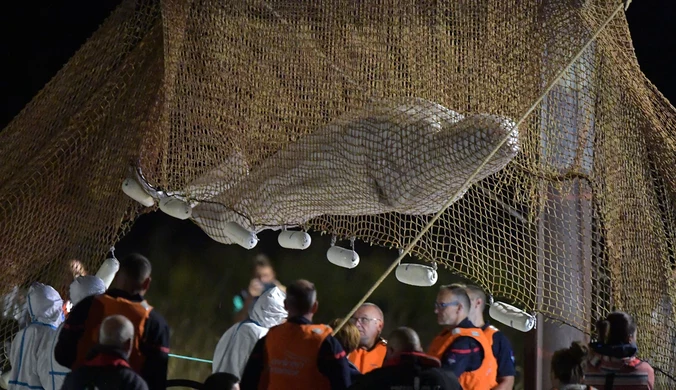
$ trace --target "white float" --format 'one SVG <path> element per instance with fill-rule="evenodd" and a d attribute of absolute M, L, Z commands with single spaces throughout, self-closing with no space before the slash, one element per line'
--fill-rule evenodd
<path fill-rule="evenodd" d="M 415 286 L 426 287 L 432 286 L 438 281 L 438 275 L 435 267 L 419 264 L 407 263 L 409 264 L 400 264 L 397 268 L 395 273 L 397 280 L 403 283 Z"/>
<path fill-rule="evenodd" d="M 186 202 L 178 198 L 172 196 L 163 197 L 160 201 L 159 207 L 164 213 L 178 219 L 183 220 L 190 218 L 192 214 L 192 209 L 190 205 Z"/>
<path fill-rule="evenodd" d="M 115 276 L 119 269 L 120 265 L 119 261 L 115 257 L 109 258 L 105 260 L 95 275 L 103 281 L 107 289 L 109 288 Z"/>
<path fill-rule="evenodd" d="M 282 231 L 278 237 L 278 242 L 281 247 L 289 249 L 295 249 L 304 250 L 308 248 L 311 244 L 311 236 L 307 233 L 303 231 Z"/>
<path fill-rule="evenodd" d="M 355 268 L 359 264 L 360 260 L 358 253 L 353 250 L 348 249 L 337 246 L 331 246 L 327 252 L 327 259 L 333 264 L 341 267 L 350 269 Z"/>
<path fill-rule="evenodd" d="M 135 178 L 129 177 L 123 181 L 122 186 L 122 191 L 128 196 L 141 204 L 146 207 L 151 207 L 155 205 L 155 201 L 153 197 L 147 193 L 139 182 Z"/>
<path fill-rule="evenodd" d="M 536 326 L 536 317 L 522 310 L 503 302 L 494 302 L 490 307 L 489 312 L 490 316 L 501 323 L 523 332 L 528 332 Z"/>
<path fill-rule="evenodd" d="M 247 249 L 251 249 L 255 247 L 258 242 L 258 238 L 255 233 L 248 230 L 243 227 L 237 223 L 231 221 L 224 224 L 220 228 L 220 230 L 224 235 L 237 244 Z"/>

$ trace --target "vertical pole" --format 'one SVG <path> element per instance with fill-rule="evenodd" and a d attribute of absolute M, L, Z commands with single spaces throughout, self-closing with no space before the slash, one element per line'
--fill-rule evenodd
<path fill-rule="evenodd" d="M 547 190 L 543 195 L 545 206 L 541 214 L 538 229 L 538 271 L 537 304 L 542 312 L 555 313 L 563 320 L 574 323 L 576 318 L 580 319 L 580 313 L 585 318 L 591 315 L 591 206 L 589 185 L 581 184 L 577 179 L 570 184 L 570 192 L 562 194 L 550 184 L 544 186 Z M 556 350 L 569 347 L 573 341 L 587 341 L 586 335 L 581 331 L 571 326 L 548 320 L 538 313 L 537 328 L 529 333 L 526 338 L 525 390 L 547 390 L 552 388 L 550 377 L 551 357 Z"/>
<path fill-rule="evenodd" d="M 558 181 L 541 179 L 539 187 L 541 205 L 537 233 L 538 237 L 536 302 L 539 312 L 553 314 L 559 319 L 569 323 L 578 323 L 591 316 L 592 198 L 590 183 L 580 178 Z M 589 173 L 593 165 L 594 99 L 593 69 L 594 47 L 590 47 L 541 104 L 540 164 L 543 171 L 561 175 L 570 172 Z M 556 350 L 569 347 L 573 341 L 587 341 L 584 332 L 573 327 L 545 319 L 539 313 L 537 328 L 529 333 L 526 341 L 525 390 L 549 390 L 552 386 L 550 375 L 551 357 Z M 559 56 L 566 51 L 546 46 L 543 58 Z M 543 8 L 544 17 L 551 17 L 547 12 L 548 5 L 546 1 Z M 548 63 L 559 63 L 561 58 L 555 58 Z"/>

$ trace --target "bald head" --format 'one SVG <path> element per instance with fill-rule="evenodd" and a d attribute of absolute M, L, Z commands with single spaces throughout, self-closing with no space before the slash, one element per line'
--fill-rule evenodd
<path fill-rule="evenodd" d="M 306 280 L 301 280 L 293 281 L 286 289 L 285 309 L 287 310 L 289 317 L 302 316 L 312 316 L 317 310 L 316 290 L 314 284 Z"/>
<path fill-rule="evenodd" d="M 376 318 L 380 320 L 380 321 L 384 321 L 384 316 L 382 311 L 376 304 L 367 302 L 360 306 L 359 311 L 361 311 L 365 314 L 367 314 L 374 318 Z"/>
<path fill-rule="evenodd" d="M 111 315 L 113 316 L 106 317 L 101 324 L 99 332 L 99 344 L 112 347 L 119 348 L 130 353 L 134 335 L 134 329 L 132 323 L 125 317 L 121 315 Z"/>
<path fill-rule="evenodd" d="M 363 303 L 351 318 L 351 322 L 356 325 L 360 333 L 360 347 L 367 349 L 371 349 L 375 345 L 379 338 L 384 325 L 384 318 L 382 310 L 376 305 L 372 303 Z"/>
<path fill-rule="evenodd" d="M 407 327 L 399 327 L 390 334 L 388 341 L 388 347 L 392 348 L 393 352 L 397 353 L 414 352 L 422 352 L 422 349 L 419 337 L 415 330 Z"/>

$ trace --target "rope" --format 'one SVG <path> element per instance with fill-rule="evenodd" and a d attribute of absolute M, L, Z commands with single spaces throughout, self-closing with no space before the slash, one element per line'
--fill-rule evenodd
<path fill-rule="evenodd" d="M 360 300 L 342 320 L 334 330 L 334 334 L 338 332 L 359 308 L 370 296 L 398 265 L 403 258 L 408 255 L 413 247 L 429 230 L 445 211 L 468 185 L 478 174 L 511 136 L 512 132 L 511 130 L 482 162 L 464 183 L 449 200 L 434 216 L 416 236 L 404 249 L 397 258 L 379 278 Z M 572 65 L 576 62 L 620 11 L 624 10 L 626 2 L 622 1 L 611 14 L 569 62 L 564 66 L 530 107 L 522 116 L 512 129 L 518 128 L 537 107 L 558 83 Z"/>
<path fill-rule="evenodd" d="M 188 356 L 173 354 L 169 353 L 168 356 L 174 358 L 186 360 L 199 362 L 211 364 L 213 363 L 213 361 L 204 359 L 196 358 Z"/>

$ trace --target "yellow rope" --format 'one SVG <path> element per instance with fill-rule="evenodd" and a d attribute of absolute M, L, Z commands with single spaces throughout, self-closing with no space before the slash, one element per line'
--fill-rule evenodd
<path fill-rule="evenodd" d="M 338 332 L 359 308 L 370 296 L 398 265 L 403 258 L 408 255 L 413 247 L 434 224 L 459 195 L 462 190 L 472 181 L 488 162 L 511 136 L 512 132 L 508 132 L 501 141 L 466 180 L 454 195 L 450 197 L 449 201 L 441 208 L 427 224 L 404 249 L 397 258 L 380 277 L 344 318 L 334 330 L 334 333 Z M 537 107 L 542 101 L 556 85 L 574 63 L 576 62 L 620 11 L 625 10 L 625 3 L 623 0 L 577 53 L 563 68 L 549 84 L 543 92 L 523 115 L 519 121 L 514 125 L 513 129 L 518 128 Z"/>

